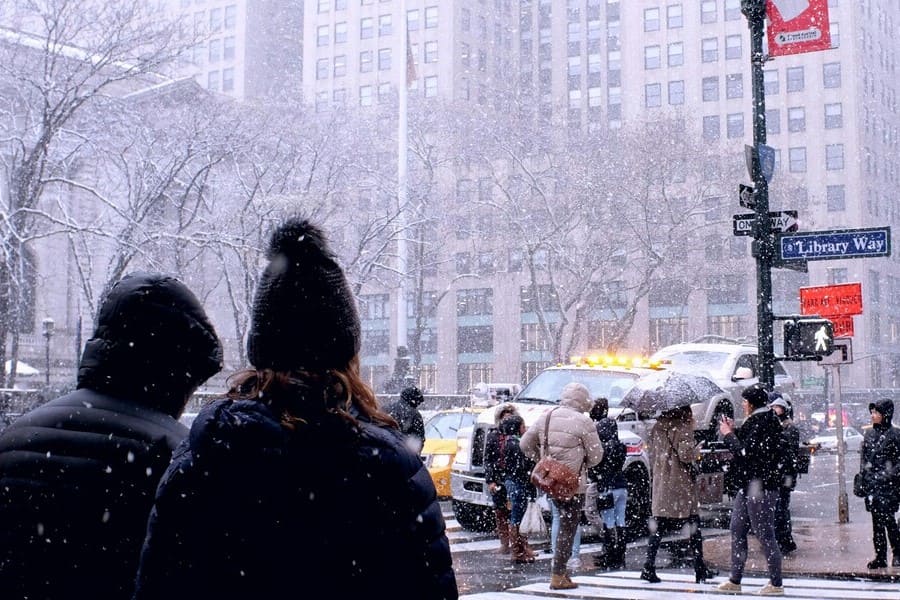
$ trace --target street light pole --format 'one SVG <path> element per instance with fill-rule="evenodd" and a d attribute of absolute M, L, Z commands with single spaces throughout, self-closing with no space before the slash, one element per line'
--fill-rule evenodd
<path fill-rule="evenodd" d="M 45 338 L 45 386 L 49 389 L 50 379 L 50 341 L 54 332 L 55 323 L 53 319 L 49 317 L 45 317 L 42 321 L 43 331 L 43 335 Z"/>
<path fill-rule="evenodd" d="M 755 189 L 754 196 L 755 222 L 753 232 L 752 254 L 756 260 L 757 300 L 757 326 L 759 381 L 770 390 L 774 389 L 774 348 L 771 271 L 775 249 L 773 234 L 769 216 L 768 181 L 762 167 L 760 152 L 766 141 L 766 126 L 763 65 L 766 59 L 763 53 L 763 42 L 765 18 L 765 0 L 742 0 L 742 12 L 747 18 L 751 40 L 751 68 L 753 111 L 753 146 L 749 162 Z"/>

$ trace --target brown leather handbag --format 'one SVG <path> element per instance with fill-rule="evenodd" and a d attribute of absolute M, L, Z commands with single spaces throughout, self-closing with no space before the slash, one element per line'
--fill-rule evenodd
<path fill-rule="evenodd" d="M 530 479 L 534 486 L 545 493 L 551 498 L 559 500 L 568 500 L 576 495 L 579 485 L 579 476 L 573 470 L 563 463 L 549 456 L 548 436 L 550 419 L 557 407 L 550 411 L 547 417 L 540 453 L 541 457 L 532 471 Z"/>

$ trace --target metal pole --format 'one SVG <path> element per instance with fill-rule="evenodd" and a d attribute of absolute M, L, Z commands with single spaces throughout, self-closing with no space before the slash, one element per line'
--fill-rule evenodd
<path fill-rule="evenodd" d="M 836 420 L 835 429 L 837 441 L 838 493 L 838 523 L 849 523 L 849 514 L 848 497 L 845 478 L 845 458 L 843 418 L 840 365 L 833 365 L 834 392 L 835 402 Z"/>
<path fill-rule="evenodd" d="M 397 348 L 407 347 L 407 308 L 406 287 L 407 267 L 406 214 L 408 175 L 408 83 L 407 79 L 408 41 L 406 2 L 401 0 L 398 3 L 400 22 L 399 35 L 401 51 L 396 61 L 397 67 L 398 119 L 398 153 L 397 228 L 397 266 L 399 282 L 397 292 Z"/>
<path fill-rule="evenodd" d="M 770 390 L 774 388 L 774 364 L 771 271 L 775 247 L 769 217 L 768 183 L 762 169 L 758 148 L 766 143 L 766 131 L 763 64 L 764 66 L 763 42 L 765 15 L 765 0 L 742 0 L 742 12 L 747 18 L 751 36 L 751 69 L 753 108 L 753 156 L 750 162 L 755 190 L 755 210 L 754 239 L 752 245 L 752 253 L 756 260 L 757 300 L 757 325 L 759 381 Z"/>
<path fill-rule="evenodd" d="M 45 343 L 45 386 L 49 389 L 50 377 L 50 339 L 51 335 L 49 331 L 46 331 L 44 334 L 46 342 Z"/>

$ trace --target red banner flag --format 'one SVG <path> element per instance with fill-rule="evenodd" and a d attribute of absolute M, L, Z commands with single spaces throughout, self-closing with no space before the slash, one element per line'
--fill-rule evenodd
<path fill-rule="evenodd" d="M 828 0 L 766 0 L 767 31 L 769 51 L 770 56 L 788 55 L 829 49 L 831 45 L 829 16 L 828 11 Z"/>

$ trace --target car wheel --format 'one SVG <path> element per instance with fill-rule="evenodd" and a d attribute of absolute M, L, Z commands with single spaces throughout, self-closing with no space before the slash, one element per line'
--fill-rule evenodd
<path fill-rule="evenodd" d="M 451 505 L 457 521 L 463 529 L 476 532 L 489 532 L 494 530 L 495 526 L 495 522 L 493 508 L 455 500 L 452 500 Z"/>

